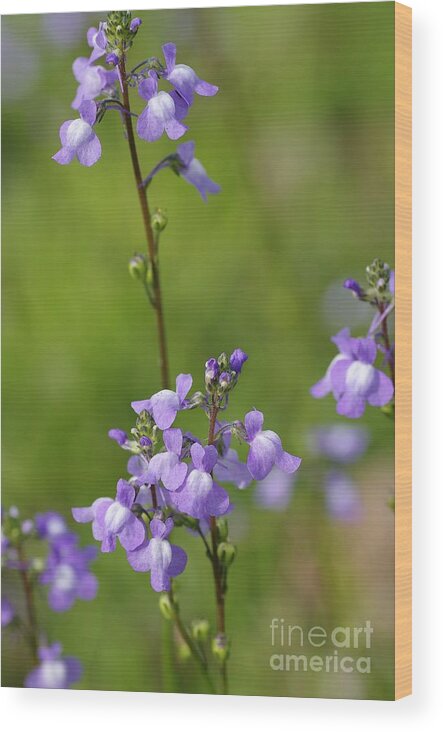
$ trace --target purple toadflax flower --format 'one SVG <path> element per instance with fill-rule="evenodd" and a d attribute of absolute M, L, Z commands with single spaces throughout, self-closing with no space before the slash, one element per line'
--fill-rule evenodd
<path fill-rule="evenodd" d="M 141 545 L 145 538 L 145 525 L 131 510 L 135 502 L 135 490 L 133 486 L 121 478 L 117 484 L 117 491 L 115 500 L 104 498 L 97 499 L 90 507 L 72 509 L 74 519 L 80 523 L 93 522 L 93 534 L 96 539 L 102 541 L 101 552 L 111 552 L 115 550 L 117 536 L 122 546 L 127 550 L 132 550 Z"/>
<path fill-rule="evenodd" d="M 145 410 L 153 417 L 158 427 L 163 430 L 168 429 L 173 423 L 179 410 L 186 409 L 188 405 L 186 397 L 192 385 L 192 376 L 189 374 L 179 374 L 176 379 L 176 391 L 165 389 L 154 394 L 150 399 L 132 402 L 131 406 L 138 415 Z"/>
<path fill-rule="evenodd" d="M 52 157 L 57 163 L 64 165 L 69 164 L 76 156 L 82 165 L 89 167 L 97 162 L 101 155 L 101 144 L 93 128 L 96 118 L 97 110 L 95 102 L 91 101 L 85 101 L 79 107 L 80 118 L 73 120 L 67 120 L 61 126 L 59 131 L 62 148 Z"/>
<path fill-rule="evenodd" d="M 325 376 L 311 390 L 311 394 L 318 398 L 332 392 L 337 401 L 337 413 L 350 418 L 358 418 L 363 415 L 367 402 L 372 406 L 380 407 L 385 405 L 392 399 L 394 391 L 391 379 L 385 374 L 373 366 L 377 353 L 377 347 L 375 342 L 371 337 L 361 338 L 352 338 L 348 329 L 344 329 L 331 339 L 339 348 L 340 354 L 334 358 L 329 367 Z"/>
<path fill-rule="evenodd" d="M 151 459 L 146 472 L 143 476 L 143 482 L 149 484 L 160 484 L 169 491 L 175 491 L 181 487 L 187 475 L 188 465 L 180 460 L 182 450 L 183 438 L 181 430 L 177 428 L 170 428 L 163 431 L 163 441 L 166 448 L 166 452 L 161 452 L 154 455 Z"/>
<path fill-rule="evenodd" d="M 89 569 L 89 563 L 96 557 L 97 551 L 95 546 L 88 546 L 80 549 L 77 544 L 78 540 L 74 534 L 70 533 L 61 536 L 52 543 L 45 568 L 39 579 L 41 583 L 50 585 L 48 600 L 49 606 L 56 612 L 63 612 L 69 610 L 77 599 L 89 601 L 96 597 L 98 585 L 97 578 Z"/>
<path fill-rule="evenodd" d="M 41 514 L 39 512 L 35 517 L 35 528 L 40 538 L 51 541 L 56 539 L 68 532 L 67 526 L 64 518 L 58 513 L 53 511 L 49 511 Z"/>
<path fill-rule="evenodd" d="M 118 72 L 115 70 L 107 70 L 103 67 L 90 65 L 90 60 L 85 57 L 78 57 L 73 64 L 73 71 L 75 78 L 79 84 L 75 97 L 71 105 L 73 109 L 79 109 L 82 102 L 93 100 L 103 92 L 111 88 L 118 78 Z"/>
<path fill-rule="evenodd" d="M 55 643 L 50 646 L 39 647 L 38 654 L 40 661 L 40 665 L 29 673 L 26 678 L 24 683 L 25 687 L 30 688 L 65 689 L 68 688 L 80 678 L 82 674 L 82 667 L 79 661 L 73 657 L 62 657 L 61 653 L 62 648 L 60 643 Z"/>
<path fill-rule="evenodd" d="M 168 591 L 170 587 L 170 579 L 182 573 L 186 567 L 187 556 L 183 549 L 169 543 L 168 537 L 174 526 L 173 518 L 168 518 L 165 522 L 155 517 L 150 523 L 152 538 L 146 541 L 134 551 L 128 551 L 127 556 L 129 563 L 133 569 L 139 572 L 151 572 L 151 586 L 156 592 Z"/>
<path fill-rule="evenodd" d="M 253 410 L 245 415 L 246 440 L 250 446 L 247 461 L 247 466 L 253 478 L 260 480 L 264 479 L 270 472 L 274 464 L 286 473 L 294 473 L 299 467 L 301 462 L 300 458 L 292 455 L 283 450 L 281 441 L 279 437 L 275 432 L 268 430 L 262 430 L 264 419 L 263 414 L 257 410 Z"/>
<path fill-rule="evenodd" d="M 87 41 L 92 50 L 91 54 L 88 60 L 89 64 L 91 64 L 106 53 L 107 39 L 105 31 L 105 23 L 101 22 L 98 28 L 90 27 L 87 32 Z"/>
<path fill-rule="evenodd" d="M 160 139 L 164 131 L 172 141 L 180 138 L 188 128 L 179 121 L 174 100 L 171 95 L 164 91 L 158 91 L 158 79 L 156 73 L 151 70 L 148 77 L 141 82 L 138 89 L 140 96 L 147 101 L 147 105 L 137 120 L 137 133 L 143 139 L 150 142 Z"/>
<path fill-rule="evenodd" d="M 187 103 L 189 105 L 193 103 L 194 92 L 203 96 L 214 96 L 218 91 L 218 87 L 200 79 L 192 68 L 184 64 L 176 64 L 176 46 L 172 43 L 168 43 L 162 46 L 166 65 L 166 72 L 165 77 L 174 87 Z"/>
<path fill-rule="evenodd" d="M 204 201 L 207 201 L 207 194 L 215 194 L 219 193 L 221 189 L 219 185 L 210 179 L 205 169 L 200 161 L 194 156 L 195 148 L 195 142 L 191 141 L 180 144 L 177 148 L 177 153 L 181 165 L 178 171 L 180 176 L 197 189 Z"/>
<path fill-rule="evenodd" d="M 5 627 L 11 623 L 15 616 L 15 611 L 13 606 L 7 597 L 2 595 L 1 600 L 1 627 Z"/>
<path fill-rule="evenodd" d="M 368 443 L 368 434 L 367 430 L 359 426 L 344 424 L 332 424 L 334 425 L 324 426 L 317 429 L 310 435 L 310 444 L 314 452 L 325 456 L 331 460 L 344 464 L 351 463 L 357 460 L 366 450 Z"/>
<path fill-rule="evenodd" d="M 279 468 L 274 466 L 269 474 L 262 480 L 258 482 L 254 494 L 254 499 L 261 507 L 275 511 L 284 511 L 288 506 L 292 497 L 296 479 L 295 475 L 286 473 Z"/>
<path fill-rule="evenodd" d="M 229 496 L 223 488 L 214 482 L 211 474 L 218 460 L 218 453 L 214 444 L 205 447 L 195 442 L 191 448 L 192 467 L 181 490 L 174 494 L 174 501 L 179 511 L 186 513 L 195 518 L 201 519 L 225 514 L 229 508 Z"/>
<path fill-rule="evenodd" d="M 334 519 L 345 522 L 351 522 L 358 521 L 361 517 L 362 511 L 361 500 L 355 485 L 351 478 L 341 471 L 331 471 L 326 475 L 325 484 L 325 494 L 326 506 L 329 514 Z"/>

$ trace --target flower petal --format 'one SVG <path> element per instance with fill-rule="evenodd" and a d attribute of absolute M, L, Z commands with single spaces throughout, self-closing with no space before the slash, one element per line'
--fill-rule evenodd
<path fill-rule="evenodd" d="M 248 440 L 252 440 L 262 428 L 264 420 L 263 413 L 257 410 L 252 410 L 246 414 L 245 419 L 245 424 Z"/>

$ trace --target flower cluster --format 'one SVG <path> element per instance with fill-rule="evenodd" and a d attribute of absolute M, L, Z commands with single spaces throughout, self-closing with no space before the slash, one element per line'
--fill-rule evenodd
<path fill-rule="evenodd" d="M 70 531 L 64 518 L 58 513 L 51 511 L 37 514 L 33 519 L 21 519 L 18 509 L 13 506 L 7 511 L 2 511 L 2 569 L 20 576 L 23 586 L 27 620 L 23 619 L 20 612 L 21 602 L 12 602 L 8 596 L 2 594 L 2 626 L 14 624 L 24 628 L 33 642 L 34 649 L 38 654 L 41 664 L 26 677 L 25 685 L 49 688 L 66 688 L 80 677 L 81 671 L 79 661 L 71 658 L 60 658 L 61 648 L 57 643 L 49 648 L 37 624 L 33 593 L 36 584 L 48 585 L 48 605 L 54 612 L 64 612 L 70 609 L 77 600 L 93 600 L 97 593 L 98 583 L 89 566 L 97 553 L 95 546 L 80 547 L 77 535 Z M 8 583 L 5 575 L 3 586 Z"/>
<path fill-rule="evenodd" d="M 73 75 L 78 85 L 71 107 L 79 113 L 78 119 L 69 119 L 62 124 L 59 131 L 61 148 L 52 158 L 61 165 L 70 164 L 76 157 L 82 165 L 89 167 L 101 158 L 101 144 L 96 132 L 96 125 L 109 110 L 118 111 L 122 116 L 137 117 L 136 129 L 139 136 L 143 141 L 153 142 L 161 138 L 164 133 L 172 140 L 178 140 L 189 128 L 183 121 L 187 116 L 196 96 L 215 96 L 219 87 L 202 80 L 190 66 L 176 62 L 176 45 L 168 42 L 162 46 L 163 59 L 151 57 L 143 61 L 128 73 L 125 66 L 126 54 L 130 48 L 141 24 L 140 18 L 133 18 L 128 11 L 110 13 L 106 21 L 88 29 L 87 42 L 91 50 L 90 55 L 76 58 L 73 64 Z M 160 170 L 168 167 L 195 186 L 205 201 L 208 193 L 215 194 L 221 189 L 208 176 L 202 164 L 194 155 L 195 143 L 190 141 L 178 146 L 177 151 L 161 161 L 146 178 L 145 185 L 149 184 L 155 174 Z M 139 96 L 145 103 L 144 109 L 137 116 L 129 107 L 129 90 L 132 86 L 137 88 Z M 109 69 L 96 62 L 104 56 Z"/>
<path fill-rule="evenodd" d="M 364 414 L 366 406 L 386 407 L 394 397 L 394 348 L 390 340 L 387 318 L 394 308 L 394 272 L 380 260 L 376 259 L 367 269 L 367 278 L 368 286 L 365 290 L 356 280 L 346 280 L 344 284 L 358 299 L 368 302 L 377 310 L 366 336 L 357 338 L 351 337 L 349 328 L 345 328 L 331 339 L 340 352 L 332 360 L 323 378 L 311 388 L 311 395 L 318 399 L 332 393 L 337 402 L 337 413 L 350 418 L 359 418 Z M 380 352 L 385 364 L 389 366 L 390 376 L 374 365 Z"/>
<path fill-rule="evenodd" d="M 114 552 L 118 540 L 126 552 L 129 565 L 138 572 L 150 572 L 151 586 L 156 592 L 168 591 L 171 586 L 171 578 L 181 574 L 186 567 L 187 557 L 182 548 L 170 543 L 169 538 L 174 528 L 183 525 L 205 533 L 211 520 L 222 522 L 233 507 L 229 493 L 220 483 L 230 484 L 242 490 L 253 481 L 265 479 L 275 466 L 286 474 L 292 474 L 300 467 L 300 459 L 284 450 L 280 438 L 274 431 L 264 429 L 264 415 L 255 409 L 247 413 L 243 421 L 221 421 L 218 414 L 227 408 L 230 394 L 238 382 L 247 356 L 241 349 L 235 349 L 229 358 L 225 353 L 206 362 L 204 373 L 205 391 L 191 393 L 193 380 L 190 374 L 177 375 L 175 390 L 164 389 L 143 400 L 133 402 L 132 407 L 137 415 L 136 423 L 129 435 L 121 429 L 111 429 L 109 435 L 120 447 L 131 453 L 127 467 L 129 478 L 118 480 L 116 498 L 99 497 L 87 508 L 73 508 L 74 519 L 79 522 L 91 522 L 94 539 L 100 541 L 102 552 Z M 174 425 L 179 413 L 200 408 L 209 418 L 208 438 L 202 439 Z M 246 445 L 248 452 L 246 462 L 242 462 L 230 443 L 234 437 Z M 221 551 L 221 561 L 231 560 L 231 549 Z"/>

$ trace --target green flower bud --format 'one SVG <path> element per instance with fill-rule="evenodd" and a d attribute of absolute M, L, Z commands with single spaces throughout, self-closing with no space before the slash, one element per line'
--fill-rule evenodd
<path fill-rule="evenodd" d="M 147 276 L 148 268 L 148 264 L 146 256 L 142 254 L 137 253 L 130 259 L 129 264 L 129 271 L 132 277 L 141 281 L 146 280 Z"/>
<path fill-rule="evenodd" d="M 161 613 L 166 620 L 172 620 L 175 614 L 174 609 L 169 597 L 166 593 L 162 593 L 159 598 L 159 608 Z"/>
<path fill-rule="evenodd" d="M 204 619 L 201 619 L 192 621 L 191 632 L 193 638 L 198 641 L 203 642 L 207 640 L 209 632 L 209 624 L 208 620 Z"/>
<path fill-rule="evenodd" d="M 151 215 L 151 224 L 153 229 L 157 232 L 162 232 L 166 228 L 168 221 L 167 217 L 165 213 L 162 209 L 158 209 Z"/>
<path fill-rule="evenodd" d="M 219 356 L 217 360 L 220 370 L 224 370 L 228 369 L 229 365 L 229 359 L 228 355 L 224 352 L 219 355 Z"/>
<path fill-rule="evenodd" d="M 229 644 L 225 635 L 219 634 L 212 640 L 212 644 L 211 646 L 213 655 L 221 662 L 226 661 L 229 655 Z"/>
<path fill-rule="evenodd" d="M 217 556 L 219 560 L 223 566 L 228 567 L 232 564 L 235 558 L 237 552 L 236 547 L 232 544 L 227 542 L 223 542 L 218 545 L 217 550 Z"/>
<path fill-rule="evenodd" d="M 217 528 L 218 530 L 218 534 L 221 542 L 224 542 L 228 537 L 228 522 L 226 518 L 224 517 L 219 517 L 216 521 Z"/>

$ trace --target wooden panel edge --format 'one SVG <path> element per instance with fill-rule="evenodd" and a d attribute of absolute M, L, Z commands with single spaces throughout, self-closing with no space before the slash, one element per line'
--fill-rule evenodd
<path fill-rule="evenodd" d="M 395 214 L 396 342 L 395 497 L 395 700 L 412 693 L 412 439 L 412 305 L 411 301 L 412 279 L 412 84 L 412 9 L 395 2 Z"/>

